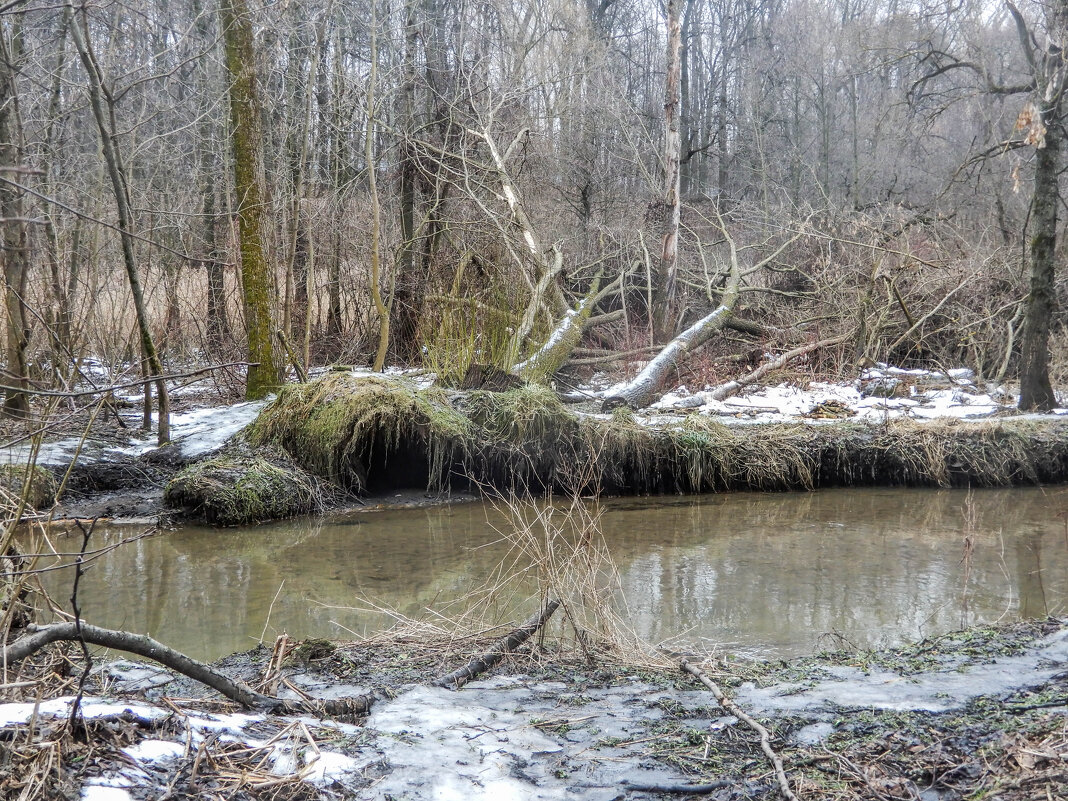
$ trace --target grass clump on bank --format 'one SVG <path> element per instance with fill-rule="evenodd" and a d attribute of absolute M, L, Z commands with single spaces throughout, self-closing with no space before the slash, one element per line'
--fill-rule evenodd
<path fill-rule="evenodd" d="M 324 489 L 321 481 L 277 454 L 254 454 L 242 443 L 221 454 L 190 465 L 178 473 L 167 485 L 163 498 L 169 506 L 181 508 L 213 525 L 230 526 L 280 519 L 316 511 L 323 506 Z"/>
<path fill-rule="evenodd" d="M 379 491 L 424 485 L 430 490 L 488 485 L 502 490 L 602 492 L 612 494 L 689 493 L 740 490 L 804 490 L 833 486 L 1003 486 L 1064 481 L 1068 476 L 1068 425 L 1062 422 L 1007 418 L 983 422 L 894 420 L 880 425 L 854 422 L 729 425 L 697 413 L 669 422 L 644 420 L 623 409 L 608 417 L 575 413 L 545 387 L 526 386 L 504 392 L 447 392 L 438 388 L 419 389 L 404 380 L 334 373 L 314 383 L 287 388 L 250 428 L 250 443 L 280 447 L 305 469 L 351 490 Z"/>

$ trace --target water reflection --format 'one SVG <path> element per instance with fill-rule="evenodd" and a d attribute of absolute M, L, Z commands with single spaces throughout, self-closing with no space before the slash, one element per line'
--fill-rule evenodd
<path fill-rule="evenodd" d="M 1068 604 L 1068 540 L 1065 535 L 1065 491 L 999 490 L 973 492 L 876 489 L 792 494 L 737 494 L 681 498 L 626 499 L 606 502 L 602 529 L 616 561 L 632 622 L 643 636 L 657 641 L 677 638 L 792 655 L 816 649 L 822 635 L 835 634 L 859 646 L 886 645 L 979 622 L 1062 613 Z M 284 629 L 296 637 L 364 634 L 389 624 L 388 613 L 347 609 L 367 599 L 410 616 L 443 605 L 482 584 L 508 552 L 498 533 L 507 522 L 490 507 L 466 505 L 449 508 L 359 513 L 316 521 L 304 520 L 237 530 L 189 528 L 130 544 L 102 558 L 86 575 L 80 595 L 84 615 L 94 623 L 148 633 L 198 657 L 212 658 L 247 647 Z M 58 599 L 68 596 L 70 576 L 64 571 L 48 577 Z M 132 532 L 113 528 L 98 537 L 117 538 Z M 965 537 L 973 543 L 965 559 Z"/>

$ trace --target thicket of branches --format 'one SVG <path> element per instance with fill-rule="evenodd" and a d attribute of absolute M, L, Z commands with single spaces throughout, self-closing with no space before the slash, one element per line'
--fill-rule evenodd
<path fill-rule="evenodd" d="M 234 181 L 238 126 L 258 127 L 255 181 L 270 279 L 271 343 L 280 363 L 370 362 L 388 335 L 386 357 L 459 375 L 471 360 L 511 368 L 537 351 L 570 308 L 584 313 L 579 364 L 648 348 L 665 216 L 665 77 L 671 67 L 664 13 L 677 13 L 680 26 L 677 111 L 681 204 L 678 275 L 669 316 L 677 332 L 718 306 L 737 277 L 736 322 L 754 348 L 848 334 L 847 357 L 969 364 L 988 377 L 1012 377 L 1017 367 L 1027 281 L 1032 172 L 1042 133 L 1060 119 L 1027 120 L 1036 66 L 1011 9 L 997 5 L 885 0 L 673 0 L 667 10 L 644 0 L 502 2 L 330 0 L 209 4 L 196 0 L 150 0 L 69 5 L 19 0 L 0 8 L 0 201 L 3 207 L 8 385 L 68 384 L 76 361 L 90 354 L 114 365 L 148 359 L 131 302 L 128 256 L 141 275 L 149 332 L 168 363 L 232 359 L 245 354 L 249 288 L 240 279 L 249 191 Z M 257 115 L 243 123 L 233 110 L 234 66 L 226 58 L 221 18 L 249 34 Z M 1060 35 L 1038 4 L 1022 6 L 1035 50 Z M 123 183 L 112 176 L 109 146 L 122 158 Z M 106 117 L 95 116 L 94 85 Z"/>

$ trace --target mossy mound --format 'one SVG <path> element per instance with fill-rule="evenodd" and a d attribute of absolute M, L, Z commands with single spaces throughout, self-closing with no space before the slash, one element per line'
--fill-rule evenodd
<path fill-rule="evenodd" d="M 188 514 L 212 525 L 229 526 L 274 520 L 313 512 L 322 508 L 325 495 L 330 494 L 319 480 L 277 453 L 253 453 L 244 443 L 238 443 L 220 454 L 188 466 L 175 475 L 165 488 L 164 501 L 171 507 L 184 509 Z"/>
<path fill-rule="evenodd" d="M 54 502 L 58 484 L 52 473 L 44 467 L 37 465 L 8 464 L 0 466 L 0 487 L 14 499 L 22 498 L 25 490 L 26 503 L 35 509 L 47 508 Z"/>
<path fill-rule="evenodd" d="M 560 490 L 617 494 L 806 489 L 827 486 L 895 485 L 916 486 L 1000 486 L 1064 481 L 1068 476 L 1068 425 L 1062 422 L 1006 419 L 979 423 L 898 421 L 877 425 L 848 421 L 816 424 L 726 425 L 696 413 L 672 424 L 652 425 L 622 408 L 609 417 L 576 414 L 545 387 L 527 386 L 504 392 L 447 392 L 438 388 L 420 389 L 402 379 L 333 374 L 313 383 L 286 388 L 250 428 L 249 441 L 256 446 L 277 446 L 310 472 L 353 490 L 383 492 L 399 487 L 462 488 L 485 486 L 529 491 Z"/>
<path fill-rule="evenodd" d="M 447 487 L 449 471 L 457 448 L 463 449 L 475 434 L 469 420 L 450 406 L 446 392 L 438 389 L 417 390 L 407 381 L 377 377 L 356 377 L 349 373 L 332 373 L 313 383 L 286 386 L 248 429 L 247 438 L 253 446 L 271 445 L 280 447 L 307 470 L 345 488 L 360 491 L 368 489 L 369 478 L 396 486 L 387 476 L 399 467 L 401 480 L 414 457 L 417 464 L 425 458 L 426 468 L 406 487 L 425 482 L 428 486 Z"/>

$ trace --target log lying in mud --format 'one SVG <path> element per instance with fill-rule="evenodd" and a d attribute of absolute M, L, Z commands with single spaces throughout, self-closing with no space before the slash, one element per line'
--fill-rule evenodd
<path fill-rule="evenodd" d="M 229 699 L 249 708 L 284 714 L 324 714 L 334 716 L 353 717 L 367 714 L 375 700 L 375 695 L 371 694 L 348 698 L 299 700 L 275 698 L 255 691 L 245 683 L 234 680 L 212 667 L 173 649 L 147 636 L 95 626 L 85 623 L 68 622 L 37 627 L 11 644 L 0 649 L 0 665 L 8 666 L 23 660 L 50 644 L 59 641 L 80 642 L 126 652 L 147 658 L 210 687 Z"/>
<path fill-rule="evenodd" d="M 435 685 L 452 689 L 458 689 L 471 679 L 492 668 L 503 660 L 504 656 L 513 651 L 528 640 L 542 628 L 560 605 L 560 600 L 551 600 L 542 610 L 497 643 L 485 654 L 471 661 L 464 666 L 436 680 Z"/>

